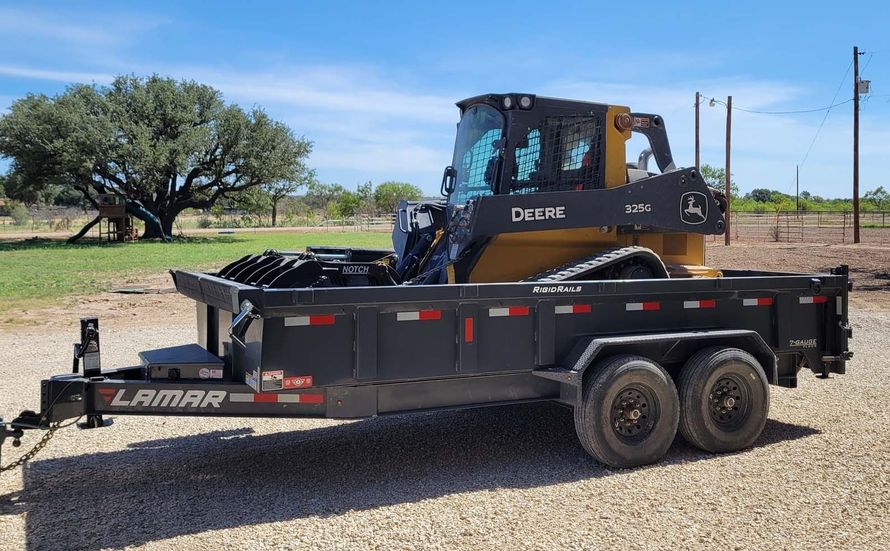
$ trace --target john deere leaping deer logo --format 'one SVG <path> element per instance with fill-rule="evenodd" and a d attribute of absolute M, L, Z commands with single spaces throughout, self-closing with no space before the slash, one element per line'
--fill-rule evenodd
<path fill-rule="evenodd" d="M 702 192 L 686 192 L 681 196 L 680 203 L 680 215 L 683 222 L 692 225 L 702 224 L 707 220 L 708 214 L 708 204 L 707 197 Z"/>

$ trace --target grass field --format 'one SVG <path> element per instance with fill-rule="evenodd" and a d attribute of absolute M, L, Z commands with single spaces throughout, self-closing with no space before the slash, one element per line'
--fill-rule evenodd
<path fill-rule="evenodd" d="M 38 239 L 0 242 L 0 314 L 56 304 L 61 298 L 92 293 L 134 283 L 172 268 L 206 268 L 219 267 L 246 254 L 257 253 L 269 248 L 281 250 L 300 250 L 309 245 L 337 245 L 380 248 L 390 248 L 390 235 L 383 233 L 351 233 L 282 233 L 238 234 L 227 236 L 179 239 L 171 243 L 141 242 L 123 244 L 103 243 L 68 245 L 63 241 Z"/>

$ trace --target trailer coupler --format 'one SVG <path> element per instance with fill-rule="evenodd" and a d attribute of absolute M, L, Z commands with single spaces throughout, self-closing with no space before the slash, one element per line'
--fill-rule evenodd
<path fill-rule="evenodd" d="M 25 432 L 20 428 L 15 428 L 4 422 L 2 418 L 0 418 L 0 460 L 2 460 L 2 448 L 6 439 L 12 439 L 12 443 L 13 447 L 19 447 L 21 444 L 21 438 Z"/>
<path fill-rule="evenodd" d="M 45 426 L 39 426 L 39 415 L 32 411 L 23 411 L 17 418 L 10 422 L 6 422 L 0 417 L 0 473 L 10 470 L 21 465 L 27 461 L 41 449 L 51 437 L 57 427 Z M 43 437 L 38 445 L 33 449 L 9 465 L 2 466 L 2 449 L 4 444 L 7 439 L 11 439 L 13 447 L 21 447 L 21 439 L 24 435 L 24 429 L 45 428 L 49 429 L 47 434 Z"/>

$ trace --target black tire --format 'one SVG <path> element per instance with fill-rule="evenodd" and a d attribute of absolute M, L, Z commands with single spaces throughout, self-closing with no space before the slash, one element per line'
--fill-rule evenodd
<path fill-rule="evenodd" d="M 584 384 L 581 403 L 574 408 L 575 428 L 584 449 L 599 462 L 618 468 L 630 468 L 656 462 L 662 458 L 675 438 L 679 417 L 679 401 L 676 387 L 667 372 L 656 363 L 644 357 L 624 355 L 606 359 L 593 367 Z"/>
<path fill-rule="evenodd" d="M 678 381 L 681 409 L 679 429 L 684 438 L 690 443 L 703 450 L 714 453 L 738 451 L 751 445 L 760 435 L 767 420 L 769 408 L 769 387 L 763 368 L 753 356 L 742 350 L 734 348 L 713 347 L 699 351 L 688 360 L 682 370 Z"/>

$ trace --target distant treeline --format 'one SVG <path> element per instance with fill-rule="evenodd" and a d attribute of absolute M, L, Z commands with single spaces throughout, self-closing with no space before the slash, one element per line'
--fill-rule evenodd
<path fill-rule="evenodd" d="M 737 212 L 754 212 L 761 213 L 798 210 L 805 211 L 853 211 L 852 199 L 846 198 L 825 198 L 806 191 L 800 191 L 799 204 L 796 196 L 765 188 L 757 188 L 745 194 L 741 193 L 737 184 L 731 180 L 732 209 Z M 860 211 L 877 211 L 890 210 L 890 192 L 886 191 L 882 185 L 864 193 L 860 199 Z M 708 184 L 717 189 L 723 190 L 725 186 L 725 170 L 705 164 L 701 166 L 701 172 Z"/>

